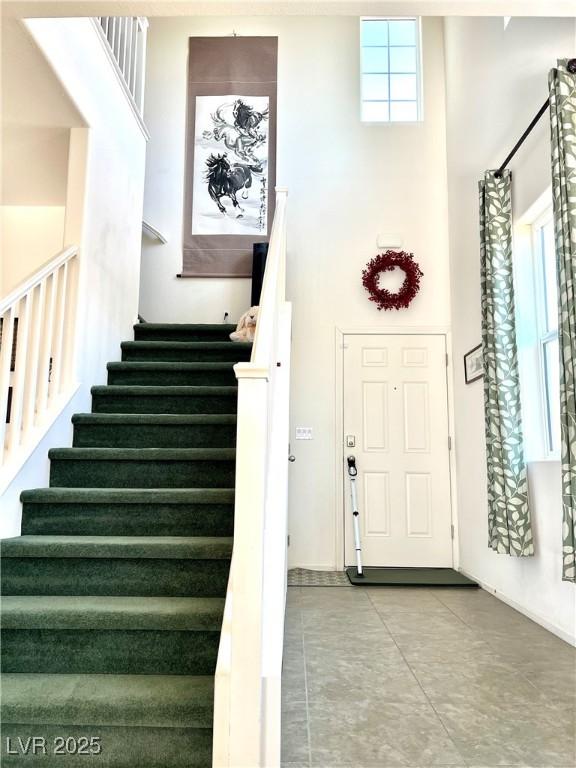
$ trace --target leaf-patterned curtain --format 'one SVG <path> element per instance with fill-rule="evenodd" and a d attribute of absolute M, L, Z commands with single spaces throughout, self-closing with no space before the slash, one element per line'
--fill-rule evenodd
<path fill-rule="evenodd" d="M 552 154 L 552 172 L 559 306 L 560 392 L 562 496 L 563 516 L 563 580 L 576 582 L 576 327 L 576 74 L 576 60 L 561 60 L 549 75 Z"/>
<path fill-rule="evenodd" d="M 517 556 L 528 556 L 534 553 L 528 498 L 527 474 L 524 459 L 522 422 L 515 328 L 512 245 L 511 174 L 507 170 L 500 175 L 488 170 L 479 185 L 480 197 L 482 324 L 486 450 L 487 457 L 489 546 L 497 552 Z"/>

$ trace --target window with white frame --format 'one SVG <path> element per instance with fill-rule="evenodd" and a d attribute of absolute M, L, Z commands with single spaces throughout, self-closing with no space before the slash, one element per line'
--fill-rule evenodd
<path fill-rule="evenodd" d="M 549 198 L 545 195 L 546 205 L 539 201 L 537 214 L 525 218 L 515 234 L 515 274 L 517 331 L 526 455 L 527 460 L 559 459 L 560 439 L 560 427 L 559 404 L 560 396 L 559 373 L 558 308 L 553 212 Z"/>
<path fill-rule="evenodd" d="M 558 454 L 560 437 L 559 394 L 560 390 L 559 379 L 558 305 L 553 210 L 549 208 L 532 226 L 532 242 L 534 266 L 538 338 L 538 350 L 543 408 L 546 453 L 551 456 Z"/>
<path fill-rule="evenodd" d="M 365 17 L 360 20 L 361 84 L 361 118 L 363 122 L 379 123 L 398 122 L 415 122 L 421 120 L 421 67 L 420 44 L 420 18 L 405 18 Z"/>

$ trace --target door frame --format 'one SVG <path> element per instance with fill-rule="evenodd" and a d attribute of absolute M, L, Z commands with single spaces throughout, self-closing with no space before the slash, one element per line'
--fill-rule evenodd
<path fill-rule="evenodd" d="M 379 326 L 341 327 L 335 326 L 335 333 L 335 473 L 334 477 L 335 489 L 334 530 L 335 564 L 336 570 L 343 571 L 345 562 L 345 540 L 344 535 L 345 527 L 344 478 L 344 446 L 342 441 L 344 417 L 344 337 L 348 335 L 444 335 L 447 358 L 446 374 L 449 436 L 451 442 L 449 457 L 451 522 L 453 531 L 452 546 L 453 569 L 459 570 L 459 545 L 457 477 L 456 472 L 454 413 L 454 375 L 452 335 L 448 326 Z"/>

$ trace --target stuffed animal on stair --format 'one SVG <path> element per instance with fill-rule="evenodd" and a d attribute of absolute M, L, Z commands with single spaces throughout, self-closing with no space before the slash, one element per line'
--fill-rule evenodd
<path fill-rule="evenodd" d="M 230 340 L 237 342 L 253 342 L 255 336 L 259 307 L 257 306 L 252 306 L 248 311 L 243 314 L 238 322 L 236 330 L 230 334 Z"/>

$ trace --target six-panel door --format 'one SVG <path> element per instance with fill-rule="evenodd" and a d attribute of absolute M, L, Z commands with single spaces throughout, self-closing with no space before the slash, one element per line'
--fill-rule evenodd
<path fill-rule="evenodd" d="M 445 337 L 441 335 L 345 335 L 344 340 L 344 397 L 343 472 L 345 500 L 345 565 L 355 564 L 349 484 L 345 467 L 346 455 L 355 455 L 358 471 L 357 485 L 363 559 L 365 566 L 452 567 L 450 483 L 448 436 L 449 432 L 447 394 Z M 346 446 L 354 440 L 355 447 Z"/>

